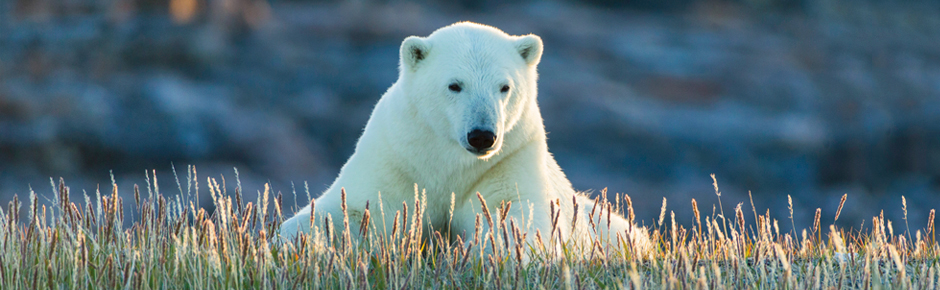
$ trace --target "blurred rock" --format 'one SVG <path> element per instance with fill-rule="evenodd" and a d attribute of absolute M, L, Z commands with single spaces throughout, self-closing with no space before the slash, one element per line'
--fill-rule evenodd
<path fill-rule="evenodd" d="M 884 208 L 890 219 L 900 220 L 900 195 L 907 197 L 909 214 L 920 217 L 940 203 L 940 27 L 935 2 L 844 1 L 798 2 L 792 7 L 778 1 L 642 1 L 621 6 L 597 0 L 603 9 L 564 1 L 489 3 L 471 7 L 430 2 L 408 3 L 273 1 L 209 1 L 175 20 L 167 11 L 168 0 L 61 6 L 49 1 L 0 4 L 0 183 L 0 204 L 15 193 L 26 194 L 30 186 L 44 189 L 49 177 L 64 176 L 73 189 L 95 190 L 114 171 L 124 187 L 143 182 L 142 170 L 155 168 L 168 179 L 170 163 L 179 170 L 189 163 L 203 169 L 200 178 L 232 177 L 236 166 L 250 194 L 271 182 L 276 191 L 291 192 L 306 180 L 314 196 L 327 186 L 348 157 L 376 101 L 398 75 L 398 45 L 408 35 L 427 35 L 437 28 L 463 19 L 491 24 L 511 34 L 536 33 L 547 45 L 540 67 L 540 102 L 552 151 L 577 189 L 602 189 L 631 194 L 641 219 L 655 217 L 664 195 L 680 220 L 690 220 L 688 200 L 695 197 L 701 206 L 717 202 L 709 174 L 717 173 L 725 207 L 747 201 L 751 190 L 758 209 L 769 208 L 778 219 L 787 218 L 786 195 L 794 196 L 797 225 L 808 223 L 816 207 L 832 215 L 842 194 L 850 193 L 839 224 L 852 227 Z"/>

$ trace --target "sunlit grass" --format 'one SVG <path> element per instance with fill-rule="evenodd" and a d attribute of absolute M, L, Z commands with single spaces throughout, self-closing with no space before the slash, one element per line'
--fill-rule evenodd
<path fill-rule="evenodd" d="M 781 232 L 777 220 L 751 208 L 757 224 L 747 224 L 742 202 L 725 218 L 723 208 L 711 217 L 700 213 L 697 200 L 690 201 L 695 220 L 689 229 L 677 224 L 665 201 L 660 216 L 651 230 L 655 249 L 645 253 L 633 253 L 624 235 L 608 236 L 596 234 L 591 245 L 577 245 L 555 238 L 553 233 L 525 233 L 515 220 L 502 218 L 511 205 L 502 203 L 497 212 L 484 212 L 475 218 L 479 229 L 465 237 L 449 238 L 446 233 L 424 231 L 420 198 L 398 211 L 389 235 L 379 235 L 374 225 L 358 232 L 324 226 L 321 220 L 309 235 L 274 243 L 279 225 L 290 211 L 281 208 L 282 195 L 273 195 L 266 186 L 255 201 L 244 200 L 241 187 L 208 177 L 200 182 L 194 168 L 188 168 L 185 181 L 172 183 L 181 195 L 163 195 L 153 174 L 141 188 L 121 189 L 112 181 L 110 190 L 89 195 L 73 193 L 62 181 L 54 185 L 58 196 L 41 198 L 31 192 L 25 203 L 16 198 L 0 211 L 0 285 L 2 289 L 85 288 L 157 289 L 330 288 L 396 289 L 434 287 L 470 289 L 480 288 L 525 289 L 534 288 L 693 288 L 697 289 L 746 288 L 800 289 L 807 288 L 902 288 L 935 289 L 940 252 L 935 236 L 933 209 L 926 229 L 908 231 L 905 212 L 905 229 L 897 231 L 882 215 L 873 217 L 868 231 L 860 232 L 845 231 L 820 220 L 819 209 L 812 226 L 799 232 Z M 625 212 L 632 221 L 633 212 L 628 196 L 616 196 L 612 212 Z M 205 211 L 197 202 L 199 193 L 211 195 L 213 212 Z M 595 217 L 606 213 L 603 205 L 585 210 Z M 132 201 L 121 199 L 119 190 L 133 190 Z M 132 207 L 133 218 L 124 216 L 126 207 Z"/>

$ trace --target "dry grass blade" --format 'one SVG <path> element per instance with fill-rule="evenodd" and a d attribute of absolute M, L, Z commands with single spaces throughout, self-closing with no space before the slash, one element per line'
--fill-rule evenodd
<path fill-rule="evenodd" d="M 698 226 L 698 234 L 701 235 L 702 231 L 702 226 L 700 212 L 697 203 L 697 201 L 693 198 L 691 201 L 693 212 L 694 218 L 695 216 L 696 223 Z"/>
<path fill-rule="evenodd" d="M 573 195 L 572 197 L 573 211 L 571 225 L 571 232 L 573 232 L 576 230 L 579 213 L 579 205 L 577 201 L 577 195 Z"/>
<path fill-rule="evenodd" d="M 932 241 L 936 243 L 936 240 L 934 236 L 935 234 L 935 227 L 934 223 L 935 217 L 935 209 L 931 209 L 928 217 L 928 221 L 926 229 L 927 233 L 927 234 L 932 240 Z"/>

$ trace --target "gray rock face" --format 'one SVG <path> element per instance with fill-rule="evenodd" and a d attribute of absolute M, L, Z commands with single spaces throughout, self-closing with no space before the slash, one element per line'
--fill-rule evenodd
<path fill-rule="evenodd" d="M 187 22 L 166 14 L 164 7 L 139 4 L 84 4 L 77 8 L 12 0 L 0 5 L 0 155 L 0 203 L 46 185 L 49 177 L 63 176 L 75 188 L 89 191 L 109 182 L 109 169 L 127 184 L 144 183 L 143 169 L 154 168 L 169 181 L 171 162 L 179 169 L 194 163 L 204 177 L 234 178 L 232 167 L 238 167 L 249 194 L 269 181 L 276 191 L 291 192 L 306 180 L 314 195 L 327 186 L 351 152 L 375 102 L 397 77 L 398 47 L 404 36 L 426 34 L 460 19 L 492 24 L 511 34 L 536 33 L 544 39 L 547 48 L 540 66 L 540 104 L 549 134 L 549 146 L 577 189 L 604 189 L 631 194 L 641 219 L 657 216 L 662 196 L 669 198 L 680 221 L 691 220 L 688 199 L 716 203 L 709 173 L 717 173 L 726 207 L 746 200 L 750 189 L 758 209 L 769 208 L 778 219 L 786 219 L 786 194 L 794 196 L 798 226 L 807 224 L 817 206 L 833 215 L 843 192 L 850 196 L 839 222 L 852 227 L 884 208 L 890 219 L 900 220 L 900 195 L 907 197 L 912 227 L 940 203 L 940 26 L 934 2 L 891 3 L 824 0 L 796 10 L 757 9 L 744 5 L 689 1 L 664 11 L 595 8 L 567 2 L 489 4 L 469 10 L 443 5 L 281 2 L 239 1 L 229 11 L 211 3 Z"/>

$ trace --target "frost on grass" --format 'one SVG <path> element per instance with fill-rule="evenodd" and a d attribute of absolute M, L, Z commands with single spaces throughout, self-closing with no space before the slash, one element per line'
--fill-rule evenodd
<path fill-rule="evenodd" d="M 689 229 L 665 217 L 665 201 L 657 228 L 650 229 L 654 248 L 638 254 L 624 234 L 593 234 L 592 243 L 577 244 L 557 239 L 553 233 L 526 233 L 521 221 L 503 219 L 501 213 L 512 205 L 504 204 L 495 212 L 483 212 L 476 219 L 480 229 L 463 237 L 424 229 L 420 199 L 397 210 L 390 234 L 381 235 L 368 220 L 349 220 L 348 216 L 330 218 L 373 226 L 355 232 L 331 227 L 332 222 L 314 221 L 311 234 L 288 240 L 273 237 L 288 210 L 281 208 L 282 197 L 265 188 L 256 200 L 245 200 L 240 185 L 227 189 L 224 180 L 204 179 L 202 194 L 210 194 L 215 210 L 209 213 L 196 202 L 200 189 L 195 169 L 189 167 L 185 187 L 177 183 L 180 194 L 164 195 L 159 189 L 156 176 L 148 176 L 146 187 L 120 188 L 112 181 L 110 189 L 92 196 L 74 194 L 62 180 L 55 184 L 56 197 L 39 197 L 31 191 L 25 203 L 16 197 L 0 213 L 0 289 L 82 288 L 164 289 L 319 288 L 363 288 L 396 289 L 421 287 L 549 289 L 566 288 L 729 288 L 937 288 L 940 252 L 934 227 L 935 211 L 930 211 L 927 228 L 911 231 L 898 231 L 881 215 L 873 217 L 868 230 L 848 232 L 833 225 L 823 226 L 818 214 L 812 226 L 799 232 L 781 232 L 775 218 L 755 213 L 756 224 L 746 224 L 741 203 L 734 208 L 734 217 L 700 215 L 696 199 L 691 201 L 696 220 Z M 597 215 L 634 212 L 627 196 L 615 196 L 617 202 L 590 209 L 591 221 Z M 131 189 L 134 199 L 126 202 L 118 192 Z M 524 243 L 526 235 L 537 235 L 536 244 Z M 570 225 L 569 221 L 555 221 L 557 227 Z M 130 223 L 125 211 L 138 218 Z M 494 224 L 483 231 L 482 223 Z M 836 215 L 846 200 L 844 195 Z M 28 212 L 20 212 L 26 202 Z"/>

